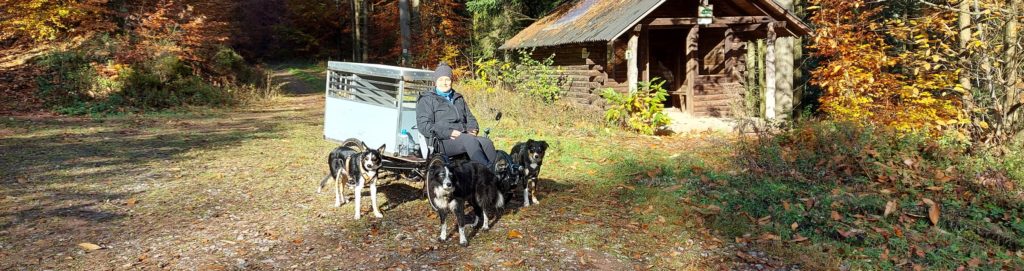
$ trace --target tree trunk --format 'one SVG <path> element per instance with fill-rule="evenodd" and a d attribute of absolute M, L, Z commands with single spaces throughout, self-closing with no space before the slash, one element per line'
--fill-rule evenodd
<path fill-rule="evenodd" d="M 1017 54 L 1017 47 L 1021 45 L 1018 41 L 1018 19 L 1020 15 L 1021 4 L 1021 0 L 1009 0 L 1009 7 L 1010 11 L 1008 15 L 1004 31 L 1005 45 L 1007 49 L 1004 58 L 1004 73 L 1005 78 L 1004 87 L 1005 93 L 1003 106 L 1006 110 L 1003 117 L 1004 121 L 1004 125 L 1008 126 L 1008 137 L 1014 136 L 1015 131 L 1014 127 L 1019 115 L 1016 111 L 1019 111 L 1021 101 L 1018 86 L 1018 75 L 1020 67 L 1020 59 Z"/>
<path fill-rule="evenodd" d="M 411 46 L 410 37 L 410 16 L 409 5 L 408 0 L 400 0 L 399 3 L 400 18 L 401 46 L 401 66 L 410 66 L 410 44 Z"/>
<path fill-rule="evenodd" d="M 352 35 L 352 53 L 353 51 L 352 60 L 354 62 L 362 62 L 361 58 L 363 55 L 361 49 L 362 43 L 362 39 L 361 14 L 361 10 L 362 0 L 351 0 L 353 16 L 352 15 L 353 23 L 353 27 L 351 31 Z"/>
<path fill-rule="evenodd" d="M 361 25 L 360 23 L 361 30 L 360 45 L 361 51 L 362 56 L 361 57 L 362 62 L 368 61 L 369 55 L 368 37 L 369 33 L 368 28 L 368 20 L 371 10 L 372 1 L 361 0 L 362 2 L 361 6 L 362 10 L 360 11 L 361 15 Z"/>
<path fill-rule="evenodd" d="M 969 56 L 967 47 L 971 38 L 971 19 L 969 2 L 965 0 L 962 0 L 959 5 L 960 14 L 959 15 L 959 42 L 961 55 Z M 971 78 L 969 69 L 964 69 L 964 71 L 960 73 L 959 78 L 960 85 L 961 85 L 967 94 L 964 100 L 968 100 L 972 99 L 970 95 L 971 93 Z M 970 60 L 966 59 L 964 66 L 970 65 Z"/>

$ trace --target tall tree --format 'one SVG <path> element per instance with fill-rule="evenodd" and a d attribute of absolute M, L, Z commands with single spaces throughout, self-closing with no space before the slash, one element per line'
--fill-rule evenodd
<path fill-rule="evenodd" d="M 410 29 L 410 12 L 408 0 L 399 0 L 400 17 L 401 37 L 401 65 L 404 66 L 409 65 L 410 41 L 411 36 Z"/>

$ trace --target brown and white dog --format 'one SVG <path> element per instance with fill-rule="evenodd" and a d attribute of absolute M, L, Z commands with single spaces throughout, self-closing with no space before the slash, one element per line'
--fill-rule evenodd
<path fill-rule="evenodd" d="M 344 185 L 353 187 L 355 201 L 354 218 L 358 220 L 361 216 L 361 194 L 363 186 L 369 183 L 371 200 L 374 216 L 380 218 L 384 217 L 378 209 L 376 191 L 377 193 L 377 179 L 378 171 L 382 164 L 382 153 L 385 148 L 384 144 L 375 150 L 368 147 L 364 144 L 361 149 L 348 146 L 341 146 L 336 148 L 329 154 L 328 161 L 330 173 L 320 181 L 317 193 L 321 192 L 329 179 L 333 178 L 336 184 L 335 189 L 335 207 L 340 207 L 343 203 L 348 203 L 348 199 L 344 194 Z"/>
<path fill-rule="evenodd" d="M 520 167 L 522 171 L 520 184 L 523 188 L 523 196 L 524 206 L 530 206 L 531 204 L 539 204 L 539 200 L 536 198 L 537 188 L 537 183 L 540 171 L 548 144 L 544 141 L 536 141 L 531 139 L 525 142 L 521 142 L 514 145 L 511 151 L 512 162 Z"/>

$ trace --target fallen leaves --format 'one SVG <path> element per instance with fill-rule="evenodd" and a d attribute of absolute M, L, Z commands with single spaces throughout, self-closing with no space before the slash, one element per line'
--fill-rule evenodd
<path fill-rule="evenodd" d="M 91 243 L 86 242 L 84 243 L 79 243 L 78 246 L 88 251 L 92 251 L 102 249 L 102 247 L 98 245 Z"/>
<path fill-rule="evenodd" d="M 897 202 L 895 201 L 890 201 L 886 203 L 886 204 L 883 215 L 884 217 L 888 217 L 891 214 L 896 211 L 897 206 Z"/>
<path fill-rule="evenodd" d="M 832 211 L 831 212 L 831 219 L 837 221 L 842 221 L 843 217 L 840 213 L 834 210 Z"/>
<path fill-rule="evenodd" d="M 939 220 L 940 216 L 940 210 L 938 204 L 930 199 L 926 198 L 923 198 L 922 201 L 923 202 L 927 205 L 928 205 L 929 211 L 928 217 L 933 225 L 938 225 Z"/>
<path fill-rule="evenodd" d="M 508 235 L 508 239 L 519 239 L 523 238 L 523 236 L 519 231 L 515 230 L 509 230 Z"/>
<path fill-rule="evenodd" d="M 503 263 L 502 262 L 502 266 L 507 267 L 513 267 L 521 265 L 525 262 L 525 259 L 522 259 L 522 258 L 517 261 L 507 261 Z"/>
<path fill-rule="evenodd" d="M 844 231 L 837 229 L 837 231 L 841 236 L 845 238 L 849 238 L 857 236 L 857 235 L 865 233 L 865 231 L 864 230 L 856 229 L 851 229 L 847 231 Z"/>
<path fill-rule="evenodd" d="M 126 206 L 130 208 L 135 206 L 137 202 L 137 199 L 135 198 L 129 198 L 126 202 Z"/>
<path fill-rule="evenodd" d="M 696 211 L 704 215 L 708 215 L 717 214 L 721 212 L 722 208 L 716 205 L 712 204 L 708 205 L 704 208 L 699 209 Z"/>

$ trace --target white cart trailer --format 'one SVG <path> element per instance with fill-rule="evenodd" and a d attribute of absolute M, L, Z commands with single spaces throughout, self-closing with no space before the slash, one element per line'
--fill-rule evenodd
<path fill-rule="evenodd" d="M 433 87 L 432 71 L 384 65 L 330 61 L 327 66 L 325 111 L 324 116 L 324 138 L 329 141 L 344 144 L 360 141 L 369 147 L 376 148 L 386 143 L 384 169 L 394 171 L 406 176 L 416 170 L 422 168 L 428 156 L 427 146 L 426 138 L 416 129 L 416 100 L 421 91 L 430 91 Z M 410 134 L 405 136 L 404 131 Z"/>

